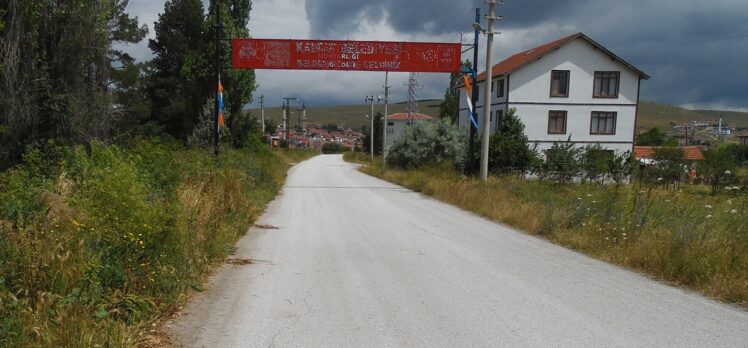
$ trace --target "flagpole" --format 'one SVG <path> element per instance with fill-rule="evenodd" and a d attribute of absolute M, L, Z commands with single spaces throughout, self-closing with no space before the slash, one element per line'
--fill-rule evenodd
<path fill-rule="evenodd" d="M 214 111 L 215 115 L 214 122 L 214 132 L 213 136 L 214 144 L 214 155 L 217 156 L 219 155 L 219 97 L 220 71 L 220 39 L 221 33 L 220 10 L 220 6 L 221 0 L 215 1 L 216 7 L 216 21 L 215 30 L 216 34 L 215 41 L 215 76 L 216 80 L 215 85 L 215 102 Z"/>

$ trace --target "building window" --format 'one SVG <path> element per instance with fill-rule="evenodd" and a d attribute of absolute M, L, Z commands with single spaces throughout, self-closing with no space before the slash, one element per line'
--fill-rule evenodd
<path fill-rule="evenodd" d="M 600 98 L 618 98 L 618 93 L 620 76 L 620 72 L 610 71 L 599 71 L 595 72 L 594 79 L 594 90 L 593 97 Z"/>
<path fill-rule="evenodd" d="M 501 98 L 502 97 L 504 96 L 504 80 L 498 80 L 497 83 L 498 88 L 497 93 L 497 97 Z"/>
<path fill-rule="evenodd" d="M 591 122 L 590 134 L 616 134 L 616 126 L 617 112 L 604 112 L 592 111 Z"/>
<path fill-rule="evenodd" d="M 567 115 L 567 111 L 554 110 L 549 111 L 548 126 L 548 134 L 566 134 Z"/>
<path fill-rule="evenodd" d="M 497 110 L 496 113 L 496 118 L 495 129 L 497 129 L 497 130 L 501 128 L 504 120 L 503 114 L 503 110 Z"/>
<path fill-rule="evenodd" d="M 551 73 L 551 78 L 550 97 L 569 97 L 569 84 L 570 70 L 553 70 Z"/>

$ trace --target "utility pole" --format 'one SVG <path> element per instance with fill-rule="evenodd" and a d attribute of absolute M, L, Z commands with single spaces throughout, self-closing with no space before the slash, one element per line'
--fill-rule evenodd
<path fill-rule="evenodd" d="M 303 130 L 302 123 L 302 114 L 303 114 L 302 110 L 305 109 L 305 104 L 304 104 L 299 108 L 297 109 L 298 115 L 298 121 L 297 126 L 299 129 L 300 134 Z"/>
<path fill-rule="evenodd" d="M 303 103 L 301 119 L 302 121 L 301 126 L 302 130 L 306 135 L 306 126 L 305 128 L 306 120 L 306 113 L 305 102 Z"/>
<path fill-rule="evenodd" d="M 260 99 L 261 115 L 261 134 L 264 135 L 265 133 L 265 127 L 264 108 L 264 95 L 261 95 L 259 99 Z"/>
<path fill-rule="evenodd" d="M 387 154 L 386 141 L 387 128 L 388 106 L 388 102 L 389 90 L 390 86 L 388 84 L 388 71 L 386 71 L 385 74 L 384 97 L 384 103 L 385 103 L 384 107 L 383 128 L 383 141 L 382 147 L 383 167 L 386 167 L 386 158 Z"/>
<path fill-rule="evenodd" d="M 218 95 L 219 93 L 218 86 L 220 82 L 220 59 L 221 37 L 220 6 L 221 0 L 217 0 L 215 3 L 216 14 L 215 35 L 215 76 L 216 80 L 215 85 L 214 126 L 214 155 L 218 157 L 219 151 L 219 106 Z"/>
<path fill-rule="evenodd" d="M 365 101 L 366 104 L 367 102 L 371 104 L 371 111 L 370 115 L 371 119 L 370 140 L 370 155 L 373 162 L 375 152 L 374 149 L 374 106 L 375 96 L 371 95 L 373 96 L 366 96 Z M 377 102 L 381 101 L 381 96 L 377 97 L 376 96 Z"/>
<path fill-rule="evenodd" d="M 286 104 L 286 100 L 284 100 L 282 108 L 283 123 L 284 137 L 287 143 L 288 138 L 287 135 L 287 117 Z"/>
<path fill-rule="evenodd" d="M 487 18 L 488 26 L 485 32 L 487 36 L 487 41 L 485 89 L 484 92 L 484 114 L 483 121 L 480 125 L 482 128 L 482 147 L 480 169 L 480 177 L 482 181 L 486 181 L 488 174 L 488 157 L 490 130 L 491 99 L 492 93 L 490 86 L 492 82 L 492 62 L 493 54 L 492 49 L 494 30 L 494 20 L 501 18 L 495 16 L 495 12 L 496 0 L 485 0 L 489 7 Z"/>
<path fill-rule="evenodd" d="M 475 169 L 476 165 L 475 160 L 475 137 L 477 129 L 473 123 L 468 118 L 469 129 L 468 163 L 467 168 L 468 166 L 467 172 L 471 175 L 475 173 Z M 478 54 L 479 36 L 480 30 L 476 27 L 474 32 L 473 55 L 473 70 L 477 75 L 478 67 Z M 472 92 L 471 100 L 472 99 L 473 110 L 475 111 L 478 102 L 479 94 L 478 88 L 473 87 Z M 480 8 L 475 8 L 475 23 L 480 23 Z M 476 81 L 473 81 L 474 86 Z M 467 118 L 471 117 L 469 114 Z"/>
<path fill-rule="evenodd" d="M 284 135 L 286 143 L 288 145 L 289 131 L 288 129 L 290 124 L 289 121 L 290 103 L 292 100 L 296 100 L 296 98 L 292 97 L 288 98 L 283 98 L 284 103 L 283 105 Z"/>

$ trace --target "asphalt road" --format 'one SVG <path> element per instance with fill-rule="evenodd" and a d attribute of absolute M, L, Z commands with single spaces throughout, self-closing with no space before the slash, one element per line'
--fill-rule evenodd
<path fill-rule="evenodd" d="M 212 277 L 208 288 L 193 299 L 183 315 L 169 326 L 179 344 L 192 347 L 562 347 L 748 347 L 748 312 L 652 280 L 632 272 L 590 258 L 361 173 L 337 155 L 323 155 L 292 167 L 286 186 L 258 223 L 274 226 L 278 229 L 253 229 L 239 243 L 236 258 L 252 258 L 258 262 L 247 265 L 225 265 Z"/>

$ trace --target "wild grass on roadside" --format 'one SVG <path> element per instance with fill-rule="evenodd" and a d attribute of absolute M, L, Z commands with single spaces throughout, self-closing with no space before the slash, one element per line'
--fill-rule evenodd
<path fill-rule="evenodd" d="M 491 178 L 485 183 L 464 177 L 448 167 L 429 167 L 406 171 L 389 169 L 384 171 L 381 166 L 365 166 L 362 171 L 396 183 L 495 220 L 500 221 L 592 256 L 638 270 L 664 280 L 685 286 L 726 301 L 748 306 L 748 201 L 746 193 L 726 192 L 713 198 L 703 186 L 689 186 L 675 192 L 652 187 L 640 189 L 636 185 L 560 184 L 543 181 L 530 181 L 511 177 Z"/>
<path fill-rule="evenodd" d="M 343 154 L 343 158 L 345 161 L 357 163 L 371 163 L 371 157 L 369 153 L 359 152 L 347 152 Z M 377 159 L 381 161 L 381 158 L 382 157 L 378 156 L 374 158 L 377 160 Z"/>
<path fill-rule="evenodd" d="M 217 160 L 206 151 L 185 149 L 178 144 L 139 139 L 126 147 L 94 143 L 89 147 L 65 148 L 51 145 L 27 153 L 23 164 L 0 175 L 0 346 L 68 347 L 79 346 L 133 346 L 152 320 L 178 303 L 188 289 L 200 289 L 203 277 L 211 266 L 233 250 L 235 241 L 243 235 L 279 190 L 284 180 L 287 162 L 266 149 L 246 150 L 224 149 Z M 303 159 L 311 154 L 288 153 L 283 158 Z"/>

